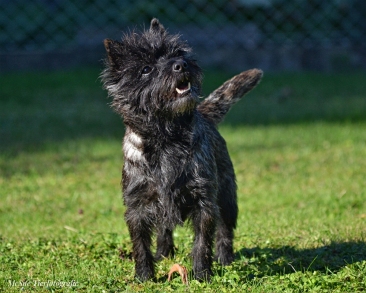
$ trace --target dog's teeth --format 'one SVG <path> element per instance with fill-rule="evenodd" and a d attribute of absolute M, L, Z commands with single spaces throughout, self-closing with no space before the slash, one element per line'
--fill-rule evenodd
<path fill-rule="evenodd" d="M 182 89 L 182 90 L 178 88 L 176 88 L 176 91 L 180 94 L 182 94 L 190 90 L 191 89 L 191 85 L 189 81 L 188 83 L 188 87 L 186 89 Z"/>

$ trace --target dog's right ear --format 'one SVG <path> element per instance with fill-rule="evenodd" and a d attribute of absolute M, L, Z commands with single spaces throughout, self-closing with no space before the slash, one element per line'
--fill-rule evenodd
<path fill-rule="evenodd" d="M 166 32 L 165 28 L 164 27 L 159 21 L 157 18 L 153 18 L 150 25 L 150 31 L 156 34 L 164 35 Z"/>
<path fill-rule="evenodd" d="M 115 66 L 119 64 L 119 59 L 120 53 L 118 52 L 121 46 L 121 44 L 120 42 L 109 39 L 105 39 L 104 41 L 104 45 L 107 52 L 109 64 Z"/>

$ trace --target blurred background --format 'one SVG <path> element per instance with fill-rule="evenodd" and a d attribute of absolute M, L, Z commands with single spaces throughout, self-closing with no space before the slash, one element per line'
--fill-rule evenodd
<path fill-rule="evenodd" d="M 115 0 L 0 0 L 0 70 L 4 72 L 18 70 L 51 69 L 61 69 L 83 65 L 99 66 L 104 54 L 102 42 L 105 37 L 120 39 L 123 32 L 129 29 L 141 29 L 148 26 L 152 17 L 157 17 L 172 33 L 179 33 L 190 43 L 203 67 L 233 70 L 240 70 L 251 67 L 259 67 L 266 71 L 299 71 L 306 70 L 327 72 L 366 69 L 366 1 L 362 0 L 229 0 L 178 0 L 149 1 L 145 0 L 121 1 Z"/>
<path fill-rule="evenodd" d="M 125 32 L 148 28 L 153 17 L 157 17 L 171 33 L 178 33 L 191 45 L 204 73 L 202 95 L 206 96 L 233 75 L 253 67 L 260 68 L 266 73 L 260 85 L 232 109 L 224 121 L 225 125 L 258 125 L 287 124 L 318 121 L 364 121 L 366 117 L 366 0 L 360 0 L 202 0 L 157 1 L 137 0 L 131 1 L 111 0 L 0 0 L 0 150 L 25 150 L 52 142 L 56 142 L 87 137 L 117 138 L 120 142 L 123 130 L 121 120 L 109 107 L 110 102 L 99 78 L 105 55 L 103 40 L 109 38 L 120 40 Z"/>

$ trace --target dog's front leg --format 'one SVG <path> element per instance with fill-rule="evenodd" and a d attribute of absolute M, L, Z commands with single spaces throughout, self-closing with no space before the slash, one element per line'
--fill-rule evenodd
<path fill-rule="evenodd" d="M 212 274 L 211 265 L 212 267 L 212 248 L 213 240 L 215 233 L 216 218 L 214 210 L 210 209 L 206 206 L 200 206 L 194 211 L 192 219 L 195 236 L 194 244 L 192 252 L 193 260 L 193 270 L 195 279 L 205 281 L 209 281 Z"/>
<path fill-rule="evenodd" d="M 137 278 L 141 281 L 145 281 L 154 277 L 154 259 L 150 249 L 151 245 L 151 234 L 152 229 L 151 224 L 146 218 L 146 213 L 138 212 L 134 210 L 127 208 L 125 215 L 126 220 L 133 245 L 133 256 L 135 263 L 135 273 Z"/>

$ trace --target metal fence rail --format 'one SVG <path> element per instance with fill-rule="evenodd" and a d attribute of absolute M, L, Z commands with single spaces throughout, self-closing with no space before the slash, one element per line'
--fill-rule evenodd
<path fill-rule="evenodd" d="M 249 66 L 251 61 L 270 69 L 318 69 L 333 69 L 338 67 L 365 68 L 366 36 L 366 0 L 360 0 L 238 0 L 182 0 L 178 1 L 164 0 L 159 2 L 143 0 L 124 1 L 110 0 L 0 0 L 0 54 L 3 60 L 0 65 L 7 66 L 14 54 L 22 55 L 63 53 L 73 51 L 82 52 L 101 51 L 102 41 L 105 37 L 119 38 L 127 28 L 141 29 L 144 23 L 146 27 L 152 17 L 158 17 L 171 32 L 179 32 L 185 37 L 203 59 L 205 63 L 215 66 L 224 66 L 238 62 L 237 58 Z"/>

